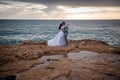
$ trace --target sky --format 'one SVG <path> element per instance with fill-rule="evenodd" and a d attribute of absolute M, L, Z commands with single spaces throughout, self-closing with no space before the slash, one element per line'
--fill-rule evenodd
<path fill-rule="evenodd" d="M 47 19 L 57 20 L 61 20 L 65 19 L 72 20 L 101 20 L 108 19 L 106 20 L 120 19 L 120 0 L 0 0 L 0 19 L 42 19 L 49 20 Z"/>

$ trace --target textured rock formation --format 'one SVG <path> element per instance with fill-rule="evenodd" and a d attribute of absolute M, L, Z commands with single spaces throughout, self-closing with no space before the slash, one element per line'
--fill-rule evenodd
<path fill-rule="evenodd" d="M 2 79 L 4 80 L 5 77 L 11 75 L 15 75 L 17 80 L 119 80 L 120 78 L 120 47 L 116 47 L 110 46 L 104 42 L 103 41 L 89 40 L 69 40 L 69 42 L 68 46 L 62 47 L 51 47 L 47 46 L 46 42 L 40 42 L 28 41 L 24 41 L 16 45 L 0 45 L 0 79 Z"/>

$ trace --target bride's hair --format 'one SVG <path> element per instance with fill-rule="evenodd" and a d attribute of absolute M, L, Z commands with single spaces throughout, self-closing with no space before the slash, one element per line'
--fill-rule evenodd
<path fill-rule="evenodd" d="M 60 30 L 63 24 L 64 26 L 65 22 L 64 21 L 60 24 L 58 29 Z"/>
<path fill-rule="evenodd" d="M 60 24 L 58 29 L 60 30 L 62 26 L 62 23 Z"/>

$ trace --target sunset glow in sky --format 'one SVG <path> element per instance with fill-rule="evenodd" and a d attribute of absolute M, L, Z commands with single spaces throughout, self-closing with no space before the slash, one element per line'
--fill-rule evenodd
<path fill-rule="evenodd" d="M 59 0 L 0 0 L 0 19 L 54 19 L 52 20 L 61 19 L 70 19 L 84 20 L 88 19 L 90 20 L 97 19 L 120 19 L 120 0 L 67 0 L 63 1 Z"/>

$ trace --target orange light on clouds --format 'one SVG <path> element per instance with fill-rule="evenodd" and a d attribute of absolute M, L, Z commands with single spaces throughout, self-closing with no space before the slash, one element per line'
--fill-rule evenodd
<path fill-rule="evenodd" d="M 68 14 L 66 18 L 67 19 L 72 19 L 70 20 L 75 19 L 80 20 L 78 19 L 87 20 L 93 20 L 97 19 L 101 20 L 105 19 L 103 20 L 108 19 L 120 19 L 120 14 L 119 16 L 120 12 L 107 12 L 105 13 L 98 13 L 88 14 L 90 13 L 83 14 L 77 13 L 79 14 L 75 13 L 77 14 Z"/>
<path fill-rule="evenodd" d="M 67 14 L 66 19 L 85 19 L 83 20 L 90 19 L 90 20 L 93 19 L 91 20 L 96 19 L 120 19 L 120 14 L 119 16 L 120 12 L 120 7 L 80 7 L 74 8 L 63 6 L 57 6 L 58 8 L 63 10 L 66 14 L 66 16 Z"/>

